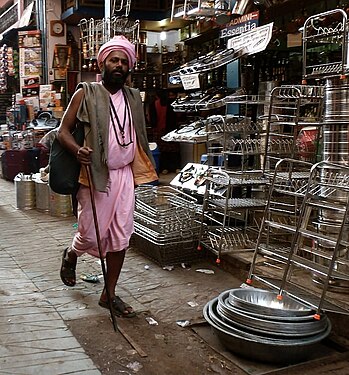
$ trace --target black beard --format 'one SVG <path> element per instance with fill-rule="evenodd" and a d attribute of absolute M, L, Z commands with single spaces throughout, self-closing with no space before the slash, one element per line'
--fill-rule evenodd
<path fill-rule="evenodd" d="M 116 89 L 119 89 L 125 84 L 128 74 L 121 70 L 117 71 L 121 74 L 113 74 L 113 72 L 105 70 L 103 70 L 102 73 L 102 77 L 104 84 L 108 87 Z"/>

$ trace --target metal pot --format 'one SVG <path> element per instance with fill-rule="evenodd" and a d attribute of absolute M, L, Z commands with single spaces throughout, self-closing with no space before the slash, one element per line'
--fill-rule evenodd
<path fill-rule="evenodd" d="M 49 209 L 50 215 L 54 216 L 63 217 L 68 217 L 73 215 L 72 206 L 71 196 L 69 195 L 61 195 L 54 192 L 50 189 L 50 205 Z"/>
<path fill-rule="evenodd" d="M 23 173 L 19 173 L 19 174 L 15 176 L 14 180 L 16 191 L 16 208 L 22 210 L 35 209 L 36 204 L 35 185 L 31 175 L 24 175 Z"/>
<path fill-rule="evenodd" d="M 40 174 L 37 174 L 34 179 L 35 184 L 36 202 L 36 210 L 44 212 L 48 212 L 50 207 L 50 191 L 48 183 L 41 180 L 40 178 Z"/>

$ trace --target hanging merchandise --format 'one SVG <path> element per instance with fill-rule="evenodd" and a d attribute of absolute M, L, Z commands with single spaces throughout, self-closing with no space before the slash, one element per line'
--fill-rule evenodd
<path fill-rule="evenodd" d="M 18 32 L 20 55 L 21 67 L 20 76 L 24 78 L 25 77 L 34 76 L 32 77 L 42 76 L 42 55 L 40 30 L 33 30 L 31 31 L 22 31 Z"/>
<path fill-rule="evenodd" d="M 96 59 L 100 46 L 105 43 L 113 37 L 117 35 L 123 35 L 132 42 L 138 45 L 140 38 L 140 24 L 139 20 L 132 21 L 128 19 L 131 4 L 131 0 L 121 0 L 119 7 L 115 7 L 115 2 L 111 13 L 112 17 L 106 17 L 100 20 L 91 18 L 88 20 L 83 18 L 79 23 L 82 47 L 83 59 L 87 60 L 90 59 L 90 61 Z"/>
<path fill-rule="evenodd" d="M 14 76 L 15 74 L 14 57 L 13 49 L 12 47 L 8 47 L 7 50 L 7 54 L 5 58 L 7 59 L 7 74 L 10 76 Z"/>
<path fill-rule="evenodd" d="M 11 91 L 11 87 L 9 85 L 8 77 L 12 77 L 18 75 L 18 53 L 12 50 L 14 49 L 5 44 L 0 47 L 0 93 L 3 93 Z"/>
<path fill-rule="evenodd" d="M 222 24 L 226 22 L 230 19 L 231 9 L 232 4 L 225 0 L 194 2 L 187 1 L 183 3 L 185 4 L 176 5 L 176 0 L 172 0 L 171 21 L 172 22 L 174 18 L 195 19 L 199 20 L 204 18 L 206 22 L 207 21 L 213 19 L 219 24 Z"/>
<path fill-rule="evenodd" d="M 8 49 L 7 45 L 3 45 L 0 49 L 0 92 L 5 92 L 7 88 L 7 83 L 8 65 L 8 60 L 7 55 Z"/>

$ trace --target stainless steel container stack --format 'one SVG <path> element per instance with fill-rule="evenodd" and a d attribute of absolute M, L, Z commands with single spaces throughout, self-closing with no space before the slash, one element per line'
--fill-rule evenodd
<path fill-rule="evenodd" d="M 331 77 L 326 80 L 325 90 L 324 107 L 323 134 L 323 160 L 324 160 L 338 164 L 343 164 L 347 165 L 349 160 L 349 146 L 348 137 L 349 115 L 349 78 L 342 79 L 337 76 L 335 77 Z"/>
<path fill-rule="evenodd" d="M 16 191 L 16 208 L 22 210 L 35 209 L 36 205 L 35 183 L 34 182 L 31 175 L 27 175 L 20 173 L 15 176 L 14 180 Z"/>
<path fill-rule="evenodd" d="M 68 217 L 73 215 L 72 207 L 72 203 L 71 196 L 69 195 L 61 195 L 54 192 L 50 189 L 50 200 L 49 209 L 50 215 L 60 217 Z"/>
<path fill-rule="evenodd" d="M 273 363 L 291 364 L 305 360 L 319 342 L 329 335 L 331 328 L 331 322 L 323 313 L 318 321 L 314 317 L 315 311 L 309 307 L 286 295 L 281 300 L 277 299 L 277 292 L 255 288 L 238 288 L 225 291 L 205 305 L 203 312 L 205 318 L 227 349 L 251 360 Z"/>
<path fill-rule="evenodd" d="M 49 212 L 50 202 L 50 190 L 47 181 L 43 181 L 41 178 L 40 173 L 35 173 L 37 174 L 33 175 L 33 180 L 35 184 L 36 205 L 36 209 L 39 211 L 44 212 Z"/>
<path fill-rule="evenodd" d="M 349 79 L 336 76 L 326 78 L 324 105 L 323 130 L 323 151 L 322 160 L 341 165 L 348 165 L 349 161 L 349 143 L 348 139 L 349 121 Z M 335 212 L 331 214 L 327 211 L 319 209 L 318 229 L 320 233 L 332 235 L 338 233 L 339 229 L 340 221 Z M 349 288 L 349 283 L 343 280 L 331 278 L 330 287 L 333 289 L 338 289 L 344 291 Z M 336 269 L 345 273 L 349 272 L 348 266 L 337 263 Z M 328 243 L 321 250 L 331 253 L 333 250 Z M 339 191 L 336 197 L 337 201 L 344 201 L 345 197 L 340 196 Z M 324 171 L 323 181 L 328 180 L 327 171 Z M 345 241 L 349 241 L 349 225 L 346 235 Z M 322 283 L 321 279 L 314 276 L 313 281 Z M 342 253 L 342 258 L 346 255 Z M 327 189 L 325 185 L 323 189 Z M 343 250 L 348 252 L 348 249 Z"/>

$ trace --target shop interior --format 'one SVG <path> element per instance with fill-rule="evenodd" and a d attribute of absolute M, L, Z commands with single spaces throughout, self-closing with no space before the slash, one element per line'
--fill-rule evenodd
<path fill-rule="evenodd" d="M 195 261 L 205 254 L 219 267 L 244 267 L 247 273 L 245 288 L 220 295 L 206 304 L 204 318 L 219 334 L 227 348 L 244 356 L 255 344 L 255 360 L 290 360 L 294 362 L 305 360 L 313 347 L 329 335 L 332 326 L 326 313 L 347 315 L 349 306 L 343 297 L 349 290 L 348 234 L 349 194 L 348 109 L 348 3 L 334 0 L 310 1 L 184 1 L 149 1 L 148 7 L 133 0 L 112 9 L 107 18 L 103 6 L 79 4 L 100 16 L 86 17 L 64 0 L 56 21 L 52 18 L 43 32 L 38 20 L 32 19 L 27 26 L 5 32 L 0 43 L 0 141 L 2 178 L 17 183 L 18 209 L 37 209 L 55 216 L 72 216 L 71 198 L 51 192 L 43 169 L 49 164 L 50 143 L 78 82 L 100 80 L 96 58 L 98 49 L 105 39 L 121 32 L 136 44 L 137 60 L 128 83 L 141 91 L 148 135 L 160 180 L 159 186 L 142 186 L 136 192 L 134 246 L 144 250 L 144 255 L 162 266 Z M 162 13 L 164 21 L 154 20 L 151 13 Z M 266 293 L 248 288 L 255 285 L 267 288 Z M 49 42 L 43 45 L 43 33 Z M 279 307 L 270 308 L 272 301 Z"/>

